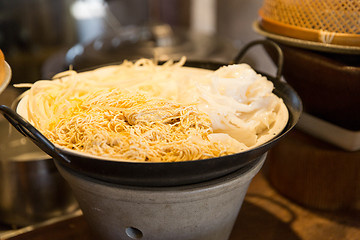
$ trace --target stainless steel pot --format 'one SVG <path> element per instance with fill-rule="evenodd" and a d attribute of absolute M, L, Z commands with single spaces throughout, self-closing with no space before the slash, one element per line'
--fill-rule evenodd
<path fill-rule="evenodd" d="M 4 120 L 0 120 L 0 133 L 2 137 L 0 140 L 0 222 L 18 226 L 25 226 L 39 222 L 74 211 L 79 208 L 68 185 L 58 172 L 52 159 L 48 155 L 41 151 L 30 141 L 13 129 L 9 133 L 9 123 Z"/>

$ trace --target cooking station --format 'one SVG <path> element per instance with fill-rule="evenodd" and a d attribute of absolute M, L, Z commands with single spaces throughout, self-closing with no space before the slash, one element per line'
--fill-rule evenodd
<path fill-rule="evenodd" d="M 66 240 L 120 239 L 223 240 L 251 239 L 264 240 L 286 239 L 293 240 L 360 240 L 360 121 L 358 93 L 360 88 L 360 31 L 358 27 L 360 6 L 351 2 L 332 1 L 258 0 L 254 1 L 228 0 L 136 0 L 129 2 L 118 0 L 74 0 L 51 3 L 35 0 L 15 0 L 4 5 L 7 10 L 16 9 L 17 2 L 25 7 L 19 15 L 6 14 L 4 23 L 0 21 L 0 48 L 5 54 L 5 82 L 0 78 L 0 136 L 7 136 L 0 139 L 0 240 Z M 134 62 L 141 58 L 155 58 L 161 63 L 171 59 L 177 60 L 187 55 L 186 63 L 180 67 L 192 68 L 192 76 L 198 71 L 214 71 L 225 65 L 247 63 L 274 85 L 272 93 L 281 99 L 288 118 L 279 132 L 271 133 L 271 138 L 249 150 L 195 161 L 155 162 L 150 163 L 119 161 L 102 156 L 88 155 L 69 149 L 63 149 L 45 137 L 27 121 L 31 107 L 22 87 L 41 79 L 50 79 L 55 74 L 66 70 L 86 71 L 109 64 L 116 64 L 125 59 Z M 233 82 L 227 90 L 224 82 L 233 77 L 229 72 L 219 85 L 222 92 L 232 92 L 239 82 Z M 189 86 L 184 84 L 188 95 L 196 98 Z M 22 34 L 15 32 L 13 26 L 21 26 Z M 26 10 L 41 2 L 42 8 L 35 7 L 33 11 Z M 170 89 L 170 77 L 166 77 L 166 86 Z M 26 83 L 17 89 L 12 84 Z M 228 105 L 217 105 L 219 109 L 226 109 Z M 199 73 L 196 84 L 202 85 Z M 267 127 L 272 129 L 279 119 Z M 241 116 L 243 110 L 237 110 L 237 115 Z"/>
<path fill-rule="evenodd" d="M 272 240 L 278 239 L 299 240 L 310 240 L 314 239 L 325 240 L 331 239 L 354 240 L 358 239 L 360 232 L 359 212 L 349 211 L 325 211 L 313 210 L 295 203 L 286 198 L 281 195 L 271 186 L 266 178 L 266 164 L 265 169 L 260 171 L 258 175 L 254 178 L 250 186 L 246 197 L 231 234 L 230 240 L 247 239 Z M 23 240 L 40 240 L 44 239 L 64 240 L 68 239 L 81 240 L 94 240 L 92 233 L 80 210 L 73 214 L 48 221 L 38 225 L 22 228 L 15 230 L 7 230 L 8 226 L 2 226 L 2 231 L 0 235 L 0 239 Z"/>
<path fill-rule="evenodd" d="M 256 239 L 273 240 L 271 239 L 308 240 L 316 239 L 323 240 L 332 239 L 357 240 L 360 233 L 360 214 L 358 210 L 321 210 L 311 207 L 309 207 L 283 196 L 277 189 L 273 187 L 269 181 L 269 164 L 272 152 L 270 151 L 269 156 L 262 170 L 255 176 L 250 185 L 241 209 L 239 213 L 230 237 L 231 240 L 242 239 Z M 51 219 L 40 223 L 22 227 L 11 226 L 4 224 L 0 224 L 0 239 L 10 239 L 14 240 L 51 239 L 57 240 L 74 239 L 90 240 L 95 239 L 88 224 L 82 214 L 81 209 L 72 213 L 57 217 Z M 315 146 L 320 146 L 325 149 L 332 149 L 332 145 L 323 142 L 295 128 L 292 133 L 289 133 L 289 138 L 305 137 L 309 141 Z M 1 96 L 2 102 L 7 102 L 11 103 L 13 99 L 17 97 L 17 93 L 9 86 Z M 282 141 L 286 143 L 286 138 Z"/>

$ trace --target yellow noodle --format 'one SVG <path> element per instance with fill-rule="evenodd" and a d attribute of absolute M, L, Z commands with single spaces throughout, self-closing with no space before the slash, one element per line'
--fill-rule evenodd
<path fill-rule="evenodd" d="M 138 93 L 127 93 L 116 89 L 111 91 L 105 90 L 96 92 L 78 102 L 63 115 L 52 123 L 50 128 L 44 134 L 54 143 L 67 148 L 99 156 L 106 156 L 122 160 L 137 161 L 164 161 L 169 162 L 194 160 L 220 156 L 225 154 L 229 154 L 233 152 L 227 152 L 224 146 L 211 142 L 207 136 L 212 133 L 210 118 L 205 114 L 201 112 L 193 105 L 183 105 L 167 100 L 151 97 Z M 190 141 L 194 136 L 198 137 L 199 141 Z"/>

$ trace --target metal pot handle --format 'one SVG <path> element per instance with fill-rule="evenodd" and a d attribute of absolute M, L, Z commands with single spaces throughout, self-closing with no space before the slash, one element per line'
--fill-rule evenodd
<path fill-rule="evenodd" d="M 234 59 L 233 59 L 231 63 L 233 64 L 235 63 L 239 63 L 250 48 L 256 45 L 258 45 L 269 46 L 273 48 L 277 51 L 278 57 L 277 70 L 275 79 L 280 80 L 281 78 L 283 66 L 284 56 L 283 58 L 283 53 L 279 45 L 274 42 L 270 40 L 265 39 L 263 40 L 256 40 L 249 43 L 245 45 Z"/>
<path fill-rule="evenodd" d="M 55 159 L 62 160 L 70 163 L 70 160 L 60 153 L 59 153 L 54 145 L 30 123 L 9 107 L 4 105 L 0 105 L 0 111 L 3 116 L 22 134 L 26 137 L 29 137 L 31 141 L 46 153 Z"/>

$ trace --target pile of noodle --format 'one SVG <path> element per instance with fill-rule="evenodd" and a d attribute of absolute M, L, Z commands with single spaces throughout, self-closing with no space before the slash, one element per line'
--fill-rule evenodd
<path fill-rule="evenodd" d="M 84 99 L 75 106 L 68 110 L 70 114 L 62 116 L 44 132 L 47 138 L 60 146 L 100 156 L 126 160 L 155 162 L 156 161 L 183 161 L 220 156 L 233 153 L 227 150 L 225 146 L 210 141 L 208 137 L 212 132 L 210 119 L 207 115 L 197 110 L 195 105 L 182 105 L 162 99 L 150 98 L 142 94 L 134 94 L 124 93 L 118 90 L 111 91 L 99 91 Z"/>
<path fill-rule="evenodd" d="M 187 68 L 183 66 L 185 58 L 176 63 L 170 61 L 160 66 L 151 59 L 143 59 L 133 62 L 125 61 L 119 65 L 114 65 L 80 73 L 71 70 L 56 75 L 53 80 L 43 80 L 35 82 L 25 94 L 18 106 L 18 112 L 29 121 L 57 146 L 97 156 L 129 161 L 183 161 L 217 157 L 242 151 L 256 146 L 264 136 L 271 137 L 279 133 L 287 122 L 287 111 L 281 99 L 272 93 L 273 87 L 272 83 L 245 64 L 225 66 L 215 71 Z M 280 126 L 275 128 L 279 119 L 286 119 Z"/>

